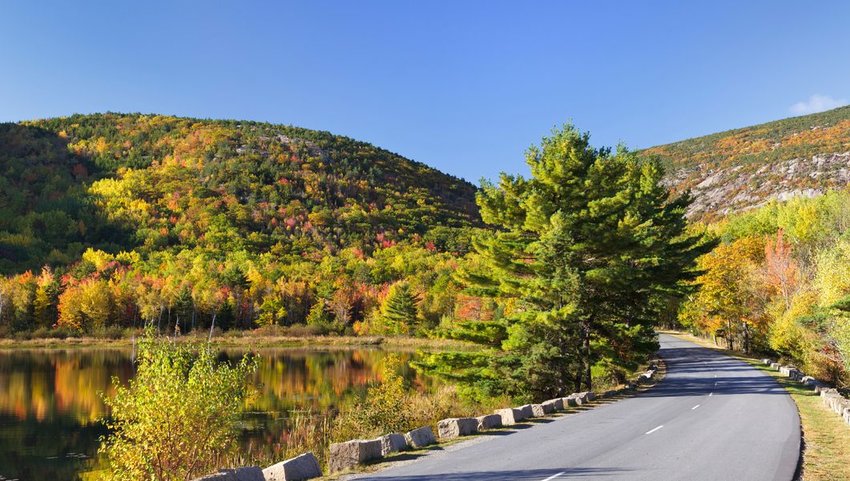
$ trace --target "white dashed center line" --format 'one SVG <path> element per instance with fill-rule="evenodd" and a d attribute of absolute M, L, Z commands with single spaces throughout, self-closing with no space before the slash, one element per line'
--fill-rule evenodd
<path fill-rule="evenodd" d="M 700 407 L 700 404 L 698 404 L 693 407 L 690 409 L 694 410 Z"/>
<path fill-rule="evenodd" d="M 645 433 L 647 435 L 659 430 L 659 429 L 663 428 L 663 425 L 661 425 Z"/>
<path fill-rule="evenodd" d="M 567 472 L 560 472 L 542 480 L 543 481 L 550 481 L 566 473 Z"/>

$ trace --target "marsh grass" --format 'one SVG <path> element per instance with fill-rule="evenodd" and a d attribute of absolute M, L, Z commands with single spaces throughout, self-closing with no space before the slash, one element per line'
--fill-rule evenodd
<path fill-rule="evenodd" d="M 368 347 L 402 350 L 424 349 L 430 351 L 453 350 L 472 350 L 480 348 L 471 344 L 453 340 L 409 337 L 349 336 L 313 335 L 314 334 L 294 335 L 289 331 L 271 332 L 257 331 L 230 331 L 219 336 L 213 336 L 212 345 L 221 348 L 233 348 L 240 349 L 279 348 L 342 349 Z M 107 337 L 79 336 L 75 333 L 57 331 L 43 337 L 25 334 L 12 338 L 0 338 L 0 349 L 18 349 L 41 348 L 60 349 L 82 347 L 105 348 L 129 348 L 143 336 L 142 330 L 122 330 L 120 336 L 114 333 Z M 208 331 L 202 333 L 189 333 L 172 339 L 177 342 L 195 343 L 206 342 Z"/>

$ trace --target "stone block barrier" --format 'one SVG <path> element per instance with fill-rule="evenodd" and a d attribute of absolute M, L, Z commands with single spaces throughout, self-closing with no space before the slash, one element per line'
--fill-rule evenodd
<path fill-rule="evenodd" d="M 478 429 L 478 420 L 475 418 L 449 418 L 438 421 L 438 434 L 441 439 L 450 439 L 458 437 L 471 435 L 477 433 Z"/>
<path fill-rule="evenodd" d="M 492 414 L 477 417 L 449 418 L 440 420 L 436 426 L 440 439 L 449 439 L 476 434 L 480 431 L 510 426 L 531 418 L 537 418 L 592 402 L 598 397 L 594 392 L 586 391 L 548 400 L 538 404 L 528 404 L 513 408 L 498 409 Z M 329 448 L 328 468 L 331 474 L 385 458 L 391 454 L 413 448 L 424 448 L 437 442 L 430 425 L 404 433 L 391 433 L 372 440 L 355 440 L 331 444 Z M 218 473 L 199 478 L 193 481 L 304 481 L 324 476 L 314 453 L 308 453 L 277 463 L 264 469 L 257 467 L 246 467 L 222 470 Z M 850 422 L 850 402 L 842 397 L 833 389 L 821 391 L 824 402 Z M 651 379 L 658 370 L 653 362 L 641 376 Z M 798 377 L 806 383 L 818 383 L 814 379 L 795 370 Z M 600 397 L 608 397 L 622 392 L 622 389 L 603 392 Z M 634 389 L 635 385 L 630 382 L 625 389 Z M 811 385 L 820 390 L 820 383 Z"/>
<path fill-rule="evenodd" d="M 811 376 L 807 375 L 799 369 L 790 365 L 782 365 L 769 359 L 762 359 L 762 363 L 769 366 L 773 369 L 777 370 L 783 375 L 802 384 L 807 387 L 813 390 L 820 395 L 824 406 L 841 416 L 845 423 L 850 424 L 850 399 L 846 398 L 835 389 L 828 386 Z"/>
<path fill-rule="evenodd" d="M 511 408 L 506 408 L 504 409 L 499 409 L 494 411 L 494 414 L 500 416 L 502 425 L 504 426 L 508 426 L 516 424 L 524 420 L 521 409 Z"/>
<path fill-rule="evenodd" d="M 525 405 L 515 408 L 521 411 L 522 420 L 529 419 L 534 417 L 534 414 L 532 405 L 529 404 Z"/>
<path fill-rule="evenodd" d="M 380 439 L 374 440 L 354 440 L 341 443 L 331 444 L 329 451 L 329 471 L 336 472 L 355 467 L 364 463 L 382 458 L 382 448 Z"/>
<path fill-rule="evenodd" d="M 381 442 L 381 448 L 382 456 L 386 456 L 392 453 L 402 451 L 408 449 L 408 443 L 404 435 L 399 433 L 390 433 L 379 438 Z"/>
<path fill-rule="evenodd" d="M 593 393 L 587 392 L 580 392 L 582 393 L 577 393 L 577 397 L 581 402 L 581 404 L 586 404 L 592 401 L 591 397 Z"/>
<path fill-rule="evenodd" d="M 322 471 L 316 458 L 311 451 L 296 457 L 273 465 L 263 470 L 262 475 L 265 481 L 304 481 L 322 476 Z"/>
<path fill-rule="evenodd" d="M 532 409 L 533 417 L 537 418 L 544 417 L 548 414 L 544 408 L 545 407 L 541 404 L 533 404 L 531 405 Z"/>
<path fill-rule="evenodd" d="M 426 426 L 410 431 L 404 435 L 410 447 L 419 449 L 436 443 L 436 439 L 430 426 Z"/>
<path fill-rule="evenodd" d="M 551 399 L 543 402 L 542 405 L 545 413 L 551 413 L 564 410 L 564 404 L 562 398 L 554 398 L 556 399 Z"/>
<path fill-rule="evenodd" d="M 477 417 L 476 419 L 478 422 L 478 431 L 487 430 L 501 428 L 503 424 L 503 420 L 500 414 L 492 414 L 490 415 L 485 415 Z"/>

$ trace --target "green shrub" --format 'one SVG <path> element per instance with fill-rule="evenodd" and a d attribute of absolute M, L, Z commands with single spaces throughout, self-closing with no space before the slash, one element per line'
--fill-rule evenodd
<path fill-rule="evenodd" d="M 111 410 L 111 417 L 105 421 L 112 433 L 102 441 L 101 452 L 109 460 L 109 473 L 105 479 L 119 481 L 158 481 L 187 480 L 214 471 L 236 452 L 237 423 L 247 394 L 246 376 L 256 368 L 256 362 L 245 356 L 237 366 L 217 363 L 215 353 L 209 345 L 183 345 L 147 336 L 140 342 L 137 376 L 123 387 L 117 378 L 113 379 L 116 395 L 104 400 Z"/>

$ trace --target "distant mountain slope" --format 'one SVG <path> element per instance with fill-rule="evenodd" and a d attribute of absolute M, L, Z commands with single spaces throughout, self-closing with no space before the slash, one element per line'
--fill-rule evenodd
<path fill-rule="evenodd" d="M 728 213 L 747 209 L 764 203 L 771 199 L 783 199 L 798 195 L 813 196 L 832 188 L 841 187 L 850 183 L 850 106 L 815 114 L 791 118 L 691 139 L 647 149 L 641 153 L 659 156 L 668 170 L 668 182 L 676 191 L 691 190 L 695 199 L 689 213 L 691 217 L 708 219 Z"/>
<path fill-rule="evenodd" d="M 189 248 L 222 251 L 272 252 L 280 256 L 313 257 L 345 247 L 371 248 L 422 235 L 434 226 L 461 227 L 479 223 L 472 184 L 369 144 L 324 132 L 257 122 L 203 120 L 154 115 L 108 113 L 67 117 L 0 125 L 0 272 L 73 262 L 88 245 L 114 251 L 133 248 L 142 253 Z"/>

